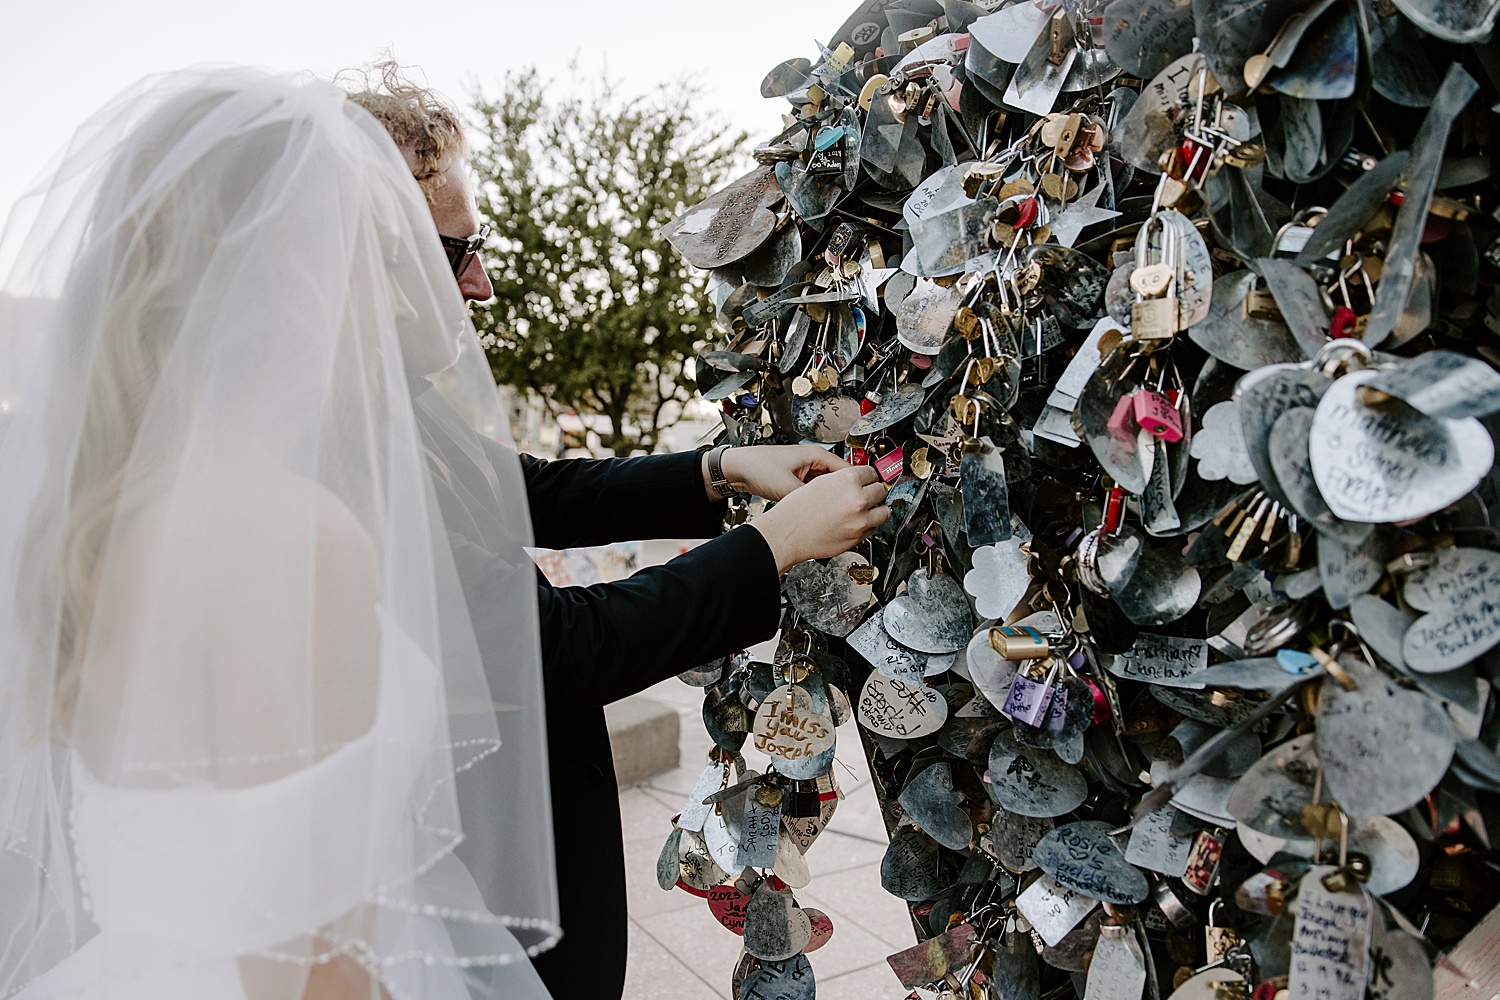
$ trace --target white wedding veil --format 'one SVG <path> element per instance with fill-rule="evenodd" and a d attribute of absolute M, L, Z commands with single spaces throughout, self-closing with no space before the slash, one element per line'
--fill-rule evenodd
<path fill-rule="evenodd" d="M 525 995 L 540 985 L 526 960 L 558 936 L 534 577 L 523 552 L 531 530 L 519 462 L 502 448 L 480 448 L 471 424 L 498 438 L 506 434 L 490 378 L 419 187 L 384 129 L 331 83 L 216 68 L 147 78 L 93 116 L 11 214 L 0 241 L 0 996 L 174 997 L 172 985 L 232 968 L 249 1000 L 297 1000 L 318 971 L 352 963 L 363 995 L 442 1000 Z M 428 469 L 475 449 L 486 453 L 487 552 L 494 555 L 480 607 L 468 608 Z"/>

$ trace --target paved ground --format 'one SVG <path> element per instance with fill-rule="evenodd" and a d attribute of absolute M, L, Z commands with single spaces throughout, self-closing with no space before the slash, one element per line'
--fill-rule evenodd
<path fill-rule="evenodd" d="M 710 743 L 701 723 L 702 693 L 672 679 L 646 692 L 647 696 L 679 709 L 682 724 L 680 768 L 620 793 L 625 836 L 630 922 L 630 947 L 625 1000 L 720 1000 L 729 996 L 731 973 L 741 953 L 740 939 L 715 921 L 703 900 L 679 890 L 664 893 L 655 882 L 655 861 L 692 784 L 705 762 Z M 887 841 L 852 720 L 839 733 L 838 780 L 845 795 L 828 827 L 807 852 L 813 882 L 795 894 L 802 905 L 819 908 L 830 916 L 836 929 L 829 943 L 809 956 L 816 977 L 818 1000 L 862 1000 L 903 994 L 884 957 L 916 942 L 904 904 L 882 891 L 878 871 Z M 764 771 L 765 758 L 747 747 L 749 766 Z"/>

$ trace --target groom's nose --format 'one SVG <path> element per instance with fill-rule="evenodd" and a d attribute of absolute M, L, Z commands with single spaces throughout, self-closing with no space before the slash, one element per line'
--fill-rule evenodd
<path fill-rule="evenodd" d="M 489 300 L 494 294 L 493 286 L 483 266 L 480 255 L 476 254 L 465 271 L 459 276 L 458 283 L 463 298 L 467 301 L 481 302 Z"/>

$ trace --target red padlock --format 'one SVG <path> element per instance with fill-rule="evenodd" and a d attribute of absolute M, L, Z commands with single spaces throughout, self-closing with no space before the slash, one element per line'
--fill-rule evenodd
<path fill-rule="evenodd" d="M 853 447 L 848 454 L 848 460 L 851 465 L 865 465 L 869 464 L 869 453 L 864 447 Z"/>
<path fill-rule="evenodd" d="M 1040 211 L 1038 199 L 1034 196 L 1023 200 L 1018 207 L 1018 216 L 1013 227 L 1018 230 L 1029 228 L 1037 219 Z"/>
<path fill-rule="evenodd" d="M 1184 437 L 1180 414 L 1162 394 L 1148 389 L 1142 389 L 1134 393 L 1132 399 L 1132 409 L 1136 422 L 1154 436 L 1170 443 L 1178 442 Z"/>
<path fill-rule="evenodd" d="M 1357 323 L 1358 318 L 1352 309 L 1346 306 L 1340 306 L 1335 309 L 1330 321 L 1330 338 L 1335 339 L 1340 339 L 1358 336 Z"/>
<path fill-rule="evenodd" d="M 1106 424 L 1106 429 L 1110 435 L 1118 440 L 1131 442 L 1135 440 L 1136 426 L 1132 401 L 1134 394 L 1126 394 L 1118 400 L 1112 413 Z"/>
<path fill-rule="evenodd" d="M 876 457 L 873 464 L 881 479 L 888 483 L 894 482 L 902 474 L 904 462 L 903 449 L 899 446 L 886 454 Z"/>

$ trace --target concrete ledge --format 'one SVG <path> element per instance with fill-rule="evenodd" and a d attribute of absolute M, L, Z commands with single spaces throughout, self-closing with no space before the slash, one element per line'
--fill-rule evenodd
<path fill-rule="evenodd" d="M 638 784 L 660 774 L 676 769 L 680 762 L 679 744 L 680 722 L 677 710 L 644 696 L 636 695 L 608 705 L 605 710 L 618 783 L 622 787 Z"/>

